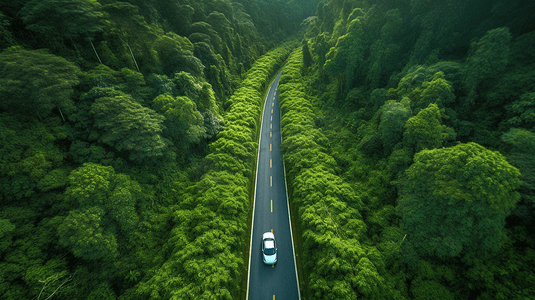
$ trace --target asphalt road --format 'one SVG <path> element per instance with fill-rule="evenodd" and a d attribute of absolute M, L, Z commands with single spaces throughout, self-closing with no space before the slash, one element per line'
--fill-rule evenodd
<path fill-rule="evenodd" d="M 262 119 L 261 133 L 259 148 L 254 206 L 252 234 L 249 264 L 248 286 L 247 299 L 254 300 L 272 300 L 301 299 L 298 287 L 294 255 L 294 250 L 290 222 L 284 170 L 282 155 L 279 149 L 281 144 L 280 121 L 280 113 L 277 90 L 280 74 L 279 74 L 269 89 L 265 103 Z M 268 231 L 273 231 L 277 244 L 278 262 L 274 267 L 266 265 L 262 262 L 261 247 L 262 234 Z"/>

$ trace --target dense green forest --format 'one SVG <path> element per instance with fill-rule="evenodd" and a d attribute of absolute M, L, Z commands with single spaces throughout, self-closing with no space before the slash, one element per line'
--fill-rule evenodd
<path fill-rule="evenodd" d="M 436 1 L 381 1 L 333 0 L 318 6 L 317 16 L 306 19 L 307 28 L 302 47 L 293 53 L 285 67 L 280 81 L 283 139 L 282 149 L 289 176 L 290 200 L 298 215 L 303 242 L 304 296 L 308 299 L 533 299 L 535 292 L 535 175 L 535 22 L 531 19 L 535 12 L 535 2 L 497 0 L 475 1 L 448 0 Z"/>
<path fill-rule="evenodd" d="M 248 244 L 249 198 L 263 92 L 272 77 L 298 43 L 290 42 L 301 29 L 302 15 L 311 8 L 302 3 L 277 1 L 179 0 L 171 1 L 19 0 L 1 3 L 0 13 L 0 299 L 239 299 L 246 267 L 244 250 Z"/>
<path fill-rule="evenodd" d="M 535 3 L 519 0 L 329 0 L 127 0 L 16 0 L 0 4 L 0 299 L 237 299 L 242 297 L 247 268 L 252 189 L 263 93 L 278 70 L 283 69 L 279 90 L 282 115 L 283 152 L 294 222 L 299 230 L 302 299 L 532 299 L 535 294 L 535 30 Z"/>

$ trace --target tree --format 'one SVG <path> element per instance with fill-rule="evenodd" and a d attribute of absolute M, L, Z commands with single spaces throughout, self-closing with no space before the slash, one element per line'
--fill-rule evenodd
<path fill-rule="evenodd" d="M 187 38 L 178 36 L 178 35 L 171 33 L 167 33 L 167 34 L 158 38 L 154 43 L 154 49 L 158 52 L 161 68 L 166 75 L 170 76 L 180 71 L 185 71 L 201 77 L 204 67 L 199 59 L 193 55 L 194 46 Z"/>
<path fill-rule="evenodd" d="M 506 107 L 510 118 L 506 121 L 509 125 L 516 126 L 520 126 L 524 127 L 528 129 L 535 129 L 535 93 L 524 93 L 520 98 L 520 100 L 515 101 L 511 104 Z"/>
<path fill-rule="evenodd" d="M 69 176 L 69 180 L 70 184 L 65 193 L 67 199 L 72 202 L 78 202 L 80 208 L 94 207 L 98 207 L 106 214 L 102 219 L 110 219 L 117 224 L 119 228 L 127 235 L 133 234 L 138 222 L 138 216 L 135 210 L 135 207 L 141 199 L 141 189 L 138 183 L 127 175 L 121 174 L 116 174 L 114 168 L 107 166 L 107 167 L 92 163 L 84 163 L 83 166 L 73 170 Z"/>
<path fill-rule="evenodd" d="M 486 149 L 476 143 L 469 143 L 447 148 L 420 151 L 415 155 L 413 164 L 398 182 L 399 196 L 397 210 L 402 219 L 403 227 L 407 235 L 407 239 L 412 243 L 419 254 L 424 256 L 455 257 L 463 255 L 472 258 L 478 255 L 485 255 L 498 251 L 506 238 L 503 230 L 506 218 L 519 200 L 519 194 L 515 190 L 520 186 L 519 171 L 508 163 L 501 154 Z"/>
<path fill-rule="evenodd" d="M 131 160 L 140 160 L 162 156 L 167 146 L 161 135 L 163 128 L 161 124 L 165 118 L 150 109 L 144 107 L 133 99 L 130 95 L 118 91 L 118 94 L 99 98 L 92 104 L 90 112 L 94 116 L 96 128 L 100 129 L 99 141 L 114 147 L 120 151 L 129 151 Z"/>
<path fill-rule="evenodd" d="M 360 16 L 349 23 L 347 33 L 339 38 L 338 39 L 335 46 L 326 54 L 326 59 L 324 67 L 325 70 L 334 76 L 345 76 L 345 93 L 352 87 L 352 85 L 354 78 L 354 70 L 360 66 L 364 60 L 364 49 L 362 40 L 364 37 L 364 32 Z"/>
<path fill-rule="evenodd" d="M 507 155 L 507 159 L 511 164 L 519 169 L 522 174 L 522 179 L 523 181 L 519 191 L 522 197 L 522 206 L 526 205 L 535 208 L 535 155 L 533 150 L 535 149 L 535 133 L 523 129 L 513 128 L 502 136 L 502 141 L 509 145 L 509 155 Z"/>
<path fill-rule="evenodd" d="M 415 108 L 415 113 L 426 107 L 432 103 L 436 103 L 440 109 L 452 104 L 455 100 L 455 96 L 452 88 L 448 81 L 445 80 L 445 76 L 443 72 L 438 72 L 433 75 L 431 79 L 422 83 L 421 86 L 415 89 L 408 95 L 411 100 L 411 107 Z"/>
<path fill-rule="evenodd" d="M 27 29 L 43 34 L 54 34 L 61 35 L 69 39 L 74 39 L 80 37 L 90 37 L 96 33 L 101 31 L 101 20 L 103 15 L 100 11 L 100 4 L 95 0 L 33 0 L 26 3 L 21 12 L 23 21 L 27 25 Z"/>
<path fill-rule="evenodd" d="M 92 43 L 94 35 L 102 30 L 102 23 L 103 13 L 100 11 L 101 5 L 95 0 L 33 0 L 26 3 L 21 12 L 23 21 L 27 25 L 27 29 L 47 36 L 54 35 L 71 40 L 71 42 L 79 37 L 83 37 L 90 41 L 93 49 L 99 61 L 101 61 Z"/>
<path fill-rule="evenodd" d="M 494 80 L 498 78 L 504 71 L 510 60 L 510 48 L 511 34 L 506 26 L 488 31 L 478 42 L 472 43 L 471 48 L 471 53 L 467 59 L 465 75 L 463 83 L 464 88 L 469 98 L 473 101 L 477 96 L 476 92 L 486 90 Z"/>
<path fill-rule="evenodd" d="M 148 44 L 154 41 L 156 37 L 155 30 L 145 22 L 144 18 L 138 14 L 139 10 L 138 7 L 127 2 L 115 2 L 103 6 L 103 10 L 107 13 L 109 30 L 106 31 L 112 36 L 119 39 L 128 49 L 129 54 L 132 58 L 133 63 L 132 68 L 135 66 L 136 70 L 140 73 L 140 69 L 138 62 L 134 53 L 142 53 L 147 62 L 156 63 L 153 58 Z"/>
<path fill-rule="evenodd" d="M 405 124 L 405 130 L 403 134 L 403 141 L 404 147 L 408 147 L 415 153 L 425 149 L 432 149 L 441 147 L 444 141 L 455 138 L 454 130 L 444 125 L 441 125 L 441 115 L 438 106 L 435 104 L 429 104 L 429 106 L 421 111 L 415 116 L 408 119 Z"/>
<path fill-rule="evenodd" d="M 11 245 L 12 241 L 12 233 L 15 229 L 15 225 L 12 224 L 9 220 L 5 219 L 0 219 L 0 253 L 2 253 Z"/>
<path fill-rule="evenodd" d="M 75 108 L 72 101 L 73 88 L 79 81 L 80 69 L 66 59 L 54 55 L 45 50 L 25 50 L 19 47 L 11 47 L 0 54 L 0 107 L 4 110 L 30 114 L 36 113 L 41 117 L 48 116 L 57 107 L 63 118 L 62 110 L 69 112 Z"/>
<path fill-rule="evenodd" d="M 204 118 L 198 110 L 196 104 L 186 96 L 173 97 L 168 94 L 162 94 L 153 100 L 153 108 L 164 115 L 165 119 L 164 124 L 165 125 L 164 134 L 171 138 L 176 146 L 182 149 L 188 149 L 189 146 L 200 142 L 205 135 Z"/>
<path fill-rule="evenodd" d="M 409 106 L 409 100 L 406 98 L 400 102 L 392 100 L 388 101 L 382 106 L 381 119 L 379 126 L 379 130 L 381 134 L 383 143 L 383 148 L 385 155 L 389 155 L 393 150 L 395 145 L 402 140 L 403 129 L 404 123 L 408 120 L 412 113 Z"/>
<path fill-rule="evenodd" d="M 77 211 L 71 211 L 58 228 L 59 244 L 70 249 L 75 256 L 87 260 L 111 260 L 118 256 L 118 245 L 115 236 L 111 233 L 103 229 L 103 217 L 105 213 L 103 209 L 96 207 L 90 207 Z"/>
<path fill-rule="evenodd" d="M 11 46 L 14 42 L 12 33 L 10 32 L 8 28 L 10 24 L 10 23 L 6 18 L 4 14 L 0 12 L 0 49 L 3 49 L 7 47 L 7 46 Z"/>

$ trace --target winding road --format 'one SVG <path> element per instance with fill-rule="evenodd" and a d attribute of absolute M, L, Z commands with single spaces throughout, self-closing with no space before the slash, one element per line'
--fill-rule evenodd
<path fill-rule="evenodd" d="M 281 144 L 280 117 L 277 89 L 281 73 L 279 73 L 269 89 L 265 103 L 263 112 L 258 154 L 255 193 L 252 222 L 247 288 L 247 299 L 254 300 L 266 299 L 273 300 L 291 300 L 300 299 L 292 235 L 290 223 L 289 207 L 286 189 L 285 174 L 281 153 L 279 149 Z M 278 252 L 278 263 L 274 266 L 263 265 L 261 251 L 261 245 L 262 233 L 272 231 L 276 237 Z"/>

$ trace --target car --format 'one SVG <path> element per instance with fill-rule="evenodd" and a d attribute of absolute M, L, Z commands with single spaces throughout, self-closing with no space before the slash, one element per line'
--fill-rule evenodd
<path fill-rule="evenodd" d="M 275 265 L 277 262 L 277 252 L 276 241 L 273 233 L 271 232 L 267 232 L 263 234 L 262 239 L 262 256 L 264 264 L 269 265 Z"/>

